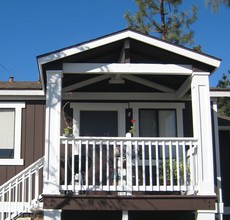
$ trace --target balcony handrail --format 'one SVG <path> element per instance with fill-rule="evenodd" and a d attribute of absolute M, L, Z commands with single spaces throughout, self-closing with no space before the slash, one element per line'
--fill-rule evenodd
<path fill-rule="evenodd" d="M 95 136 L 69 136 L 71 137 L 60 136 L 60 140 L 96 140 L 113 140 L 118 141 L 116 140 L 133 141 L 139 140 L 148 141 L 194 141 L 194 142 L 198 141 L 198 139 L 194 137 L 117 137 L 99 136 L 101 137 Z"/>
<path fill-rule="evenodd" d="M 197 153 L 198 141 L 196 138 L 174 137 L 158 137 L 154 138 L 142 137 L 87 137 L 60 137 L 64 153 L 63 157 L 64 163 L 64 171 L 63 184 L 59 187 L 63 190 L 70 190 L 75 192 L 83 190 L 102 191 L 118 191 L 122 192 L 139 191 L 194 191 L 198 187 L 197 172 Z M 118 156 L 115 155 L 117 146 L 120 146 L 120 151 Z M 170 174 L 170 183 L 167 183 L 166 178 Z M 169 159 L 169 171 L 165 168 Z M 120 176 L 115 181 L 114 175 Z M 91 170 L 85 169 L 87 167 L 93 169 Z M 189 172 L 187 167 L 189 162 Z M 180 169 L 182 163 L 183 170 Z M 68 169 L 72 170 L 68 174 Z M 177 176 L 176 180 L 172 179 Z M 122 161 L 126 161 L 124 165 Z M 187 175 L 189 173 L 189 181 Z M 181 182 L 183 177 L 183 185 Z M 70 164 L 67 163 L 70 159 Z M 89 166 L 90 163 L 93 167 Z"/>
<path fill-rule="evenodd" d="M 0 220 L 7 219 L 11 219 L 15 216 L 19 215 L 19 214 L 24 212 L 28 212 L 32 205 L 36 204 L 41 197 L 40 186 L 41 180 L 39 176 L 42 178 L 42 170 L 44 163 L 44 157 L 42 157 L 19 173 L 2 185 L 0 187 Z"/>

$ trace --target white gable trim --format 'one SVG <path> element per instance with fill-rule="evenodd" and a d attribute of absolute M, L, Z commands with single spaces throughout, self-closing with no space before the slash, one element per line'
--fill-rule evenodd
<path fill-rule="evenodd" d="M 194 51 L 181 47 L 172 44 L 155 38 L 138 33 L 130 30 L 126 30 L 126 31 L 110 35 L 103 38 L 97 39 L 93 41 L 88 42 L 84 44 L 79 45 L 64 49 L 60 51 L 38 58 L 38 62 L 40 65 L 69 56 L 89 50 L 94 48 L 121 40 L 127 38 L 131 38 L 148 44 L 168 51 L 171 52 L 205 63 L 215 67 L 219 67 L 220 63 L 220 60 L 206 55 L 200 54 Z"/>
<path fill-rule="evenodd" d="M 130 37 L 134 39 L 138 40 L 151 45 L 154 46 L 156 46 L 160 48 L 177 54 L 187 57 L 191 59 L 197 60 L 197 61 L 205 63 L 215 67 L 219 67 L 220 63 L 220 60 L 204 55 L 191 50 L 185 49 L 187 48 L 180 47 L 176 45 L 159 40 L 155 38 L 153 38 L 143 35 L 139 36 L 139 34 L 134 32 L 130 32 Z"/>

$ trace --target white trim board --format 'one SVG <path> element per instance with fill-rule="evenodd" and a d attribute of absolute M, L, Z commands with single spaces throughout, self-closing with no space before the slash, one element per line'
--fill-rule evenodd
<path fill-rule="evenodd" d="M 88 73 L 106 73 L 115 74 L 119 73 L 126 74 L 149 74 L 162 75 L 166 74 L 166 75 L 170 74 L 177 75 L 190 75 L 193 73 L 192 66 L 190 65 L 186 65 L 164 64 L 155 64 L 147 63 L 149 64 L 144 63 L 140 64 L 134 63 L 110 63 L 112 64 L 104 63 L 64 63 L 63 66 L 63 73 L 74 74 L 79 73 L 83 74 Z"/>
<path fill-rule="evenodd" d="M 20 158 L 21 156 L 21 141 L 22 115 L 22 109 L 25 108 L 25 103 L 23 102 L 9 102 L 11 103 L 5 102 L 7 103 L 2 102 L 1 104 L 0 102 L 0 108 L 11 108 L 15 109 L 15 124 L 14 143 L 14 158 L 11 159 L 7 158 L 5 159 L 1 158 L 0 161 L 0 165 L 23 165 L 24 161 Z"/>

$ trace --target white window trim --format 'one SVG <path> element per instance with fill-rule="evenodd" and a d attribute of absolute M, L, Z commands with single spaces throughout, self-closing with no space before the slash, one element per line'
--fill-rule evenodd
<path fill-rule="evenodd" d="M 10 159 L 4 159 L 0 158 L 0 165 L 23 165 L 25 160 L 21 159 L 21 139 L 22 121 L 22 109 L 25 108 L 25 103 L 20 102 L 12 102 L 10 103 L 0 103 L 0 108 L 11 108 L 15 109 L 15 137 L 14 154 L 14 158 Z"/>
<path fill-rule="evenodd" d="M 79 136 L 80 126 L 80 111 L 83 110 L 90 110 L 94 111 L 98 110 L 101 111 L 105 110 L 118 111 L 118 136 L 125 136 L 125 110 L 128 106 L 128 104 L 126 103 L 72 103 L 71 102 L 70 107 L 73 108 L 73 133 L 75 137 Z"/>
<path fill-rule="evenodd" d="M 138 111 L 140 108 L 153 109 L 175 109 L 176 111 L 177 129 L 177 137 L 182 137 L 184 136 L 183 129 L 183 110 L 185 106 L 184 103 L 172 103 L 168 102 L 166 103 L 129 103 L 129 107 L 132 108 L 133 108 L 133 119 L 137 119 L 139 118 L 139 114 Z M 139 134 L 139 123 L 137 123 L 136 125 L 137 137 Z"/>

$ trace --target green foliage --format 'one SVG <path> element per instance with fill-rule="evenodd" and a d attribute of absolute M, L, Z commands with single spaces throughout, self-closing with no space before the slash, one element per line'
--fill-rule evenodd
<path fill-rule="evenodd" d="M 225 74 L 223 74 L 221 79 L 219 81 L 217 85 L 217 87 L 222 88 L 229 88 L 230 86 L 230 82 L 227 75 Z M 230 69 L 228 72 L 230 73 Z"/>
<path fill-rule="evenodd" d="M 206 2 L 207 6 L 211 6 L 213 11 L 215 12 L 219 12 L 218 11 L 220 5 L 225 5 L 226 7 L 230 7 L 230 0 L 206 0 Z"/>
<path fill-rule="evenodd" d="M 184 178 L 184 175 L 187 175 L 186 176 L 187 181 L 189 181 L 190 175 L 190 168 L 188 164 L 186 167 L 186 169 L 184 169 L 184 167 L 183 163 L 181 160 L 178 165 L 176 159 L 172 159 L 171 165 L 169 159 L 167 159 L 166 158 L 165 163 L 161 162 L 159 168 L 159 174 L 161 182 L 163 182 L 164 176 L 164 171 L 165 169 L 166 179 L 166 180 L 170 180 L 171 176 L 171 172 L 172 172 L 173 182 L 175 185 L 177 182 L 177 178 L 179 178 L 179 181 L 182 182 L 183 182 Z M 178 168 L 179 172 L 179 176 L 177 170 L 177 166 L 179 166 Z M 186 171 L 186 174 L 185 174 L 184 174 L 184 170 Z"/>
<path fill-rule="evenodd" d="M 138 10 L 133 16 L 128 12 L 125 13 L 125 18 L 128 22 L 128 26 L 133 29 L 141 32 L 147 34 L 155 34 L 160 37 L 164 40 L 180 45 L 190 44 L 191 46 L 193 43 L 193 38 L 194 32 L 189 28 L 197 19 L 197 7 L 193 6 L 191 8 L 189 11 L 180 11 L 183 0 L 163 0 L 159 1 L 151 0 L 135 0 Z"/>
<path fill-rule="evenodd" d="M 230 116 L 230 98 L 226 97 L 222 97 L 218 99 L 218 114 L 226 116 Z M 227 75 L 225 74 L 223 74 L 221 79 L 219 81 L 217 85 L 217 87 L 224 89 L 228 88 L 229 90 L 230 86 L 230 82 Z M 230 73 L 230 70 L 227 72 Z"/>

